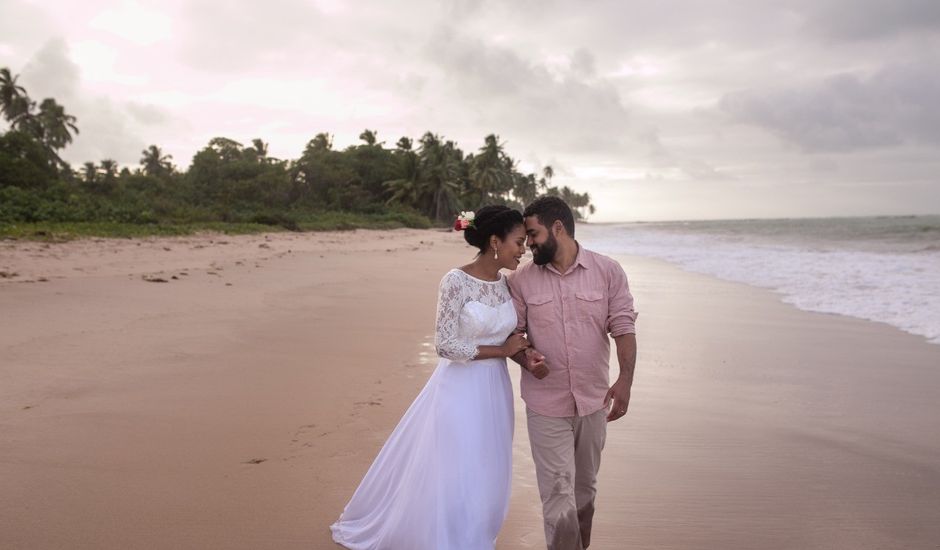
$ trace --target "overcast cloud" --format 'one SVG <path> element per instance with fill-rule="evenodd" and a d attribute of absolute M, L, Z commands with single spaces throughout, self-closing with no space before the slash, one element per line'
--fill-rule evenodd
<path fill-rule="evenodd" d="M 485 135 L 495 131 L 525 171 L 553 165 L 556 183 L 592 193 L 600 220 L 940 213 L 940 3 L 934 0 L 745 2 L 712 0 L 612 1 L 410 1 L 272 0 L 238 3 L 203 0 L 86 0 L 82 2 L 0 0 L 0 65 L 11 68 L 34 98 L 54 96 L 77 118 L 81 133 L 64 156 L 73 163 L 110 158 L 135 166 L 145 145 L 160 144 L 183 166 L 212 137 L 222 135 L 244 142 L 263 137 L 274 156 L 296 159 L 307 140 L 322 130 L 335 134 L 335 146 L 352 145 L 363 128 L 375 129 L 387 144 L 431 130 L 455 140 L 466 152 L 479 148 Z"/>

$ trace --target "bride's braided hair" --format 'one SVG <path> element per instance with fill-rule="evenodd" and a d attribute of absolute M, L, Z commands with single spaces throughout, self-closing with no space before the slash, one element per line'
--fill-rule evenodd
<path fill-rule="evenodd" d="M 479 249 L 481 253 L 485 252 L 489 246 L 490 237 L 496 235 L 500 240 L 504 240 L 507 234 L 518 225 L 524 224 L 522 214 L 517 210 L 501 205 L 483 206 L 475 212 L 473 224 L 464 230 L 464 235 L 466 242 Z"/>

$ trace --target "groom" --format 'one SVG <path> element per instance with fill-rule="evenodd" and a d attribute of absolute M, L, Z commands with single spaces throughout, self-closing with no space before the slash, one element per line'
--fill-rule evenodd
<path fill-rule="evenodd" d="M 526 405 L 528 430 L 542 504 L 546 542 L 549 550 L 580 550 L 589 547 L 600 456 L 606 439 L 606 423 L 622 418 L 628 410 L 636 356 L 635 322 L 636 316 L 625 273 L 617 261 L 582 248 L 576 240 L 573 213 L 566 203 L 556 197 L 541 197 L 523 211 L 528 243 L 535 260 L 513 272 L 508 280 L 518 318 L 518 332 L 525 332 L 533 347 L 512 357 L 525 368 L 521 378 L 521 393 Z M 609 387 L 609 346 L 608 333 L 615 340 L 620 371 L 619 378 Z"/>

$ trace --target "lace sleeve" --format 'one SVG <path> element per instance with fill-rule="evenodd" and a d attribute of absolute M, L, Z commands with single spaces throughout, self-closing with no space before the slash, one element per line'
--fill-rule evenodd
<path fill-rule="evenodd" d="M 462 308 L 467 301 L 463 282 L 456 273 L 448 272 L 441 281 L 437 308 L 435 338 L 436 353 L 441 357 L 457 361 L 470 361 L 478 354 L 477 346 L 469 342 L 460 340 L 458 335 L 459 319 Z"/>

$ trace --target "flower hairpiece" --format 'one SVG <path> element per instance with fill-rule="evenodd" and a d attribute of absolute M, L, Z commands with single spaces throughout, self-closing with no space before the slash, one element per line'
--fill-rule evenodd
<path fill-rule="evenodd" d="M 462 211 L 457 217 L 454 226 L 454 230 L 459 231 L 465 230 L 469 227 L 475 227 L 474 223 L 475 219 L 475 212 L 471 211 Z"/>

